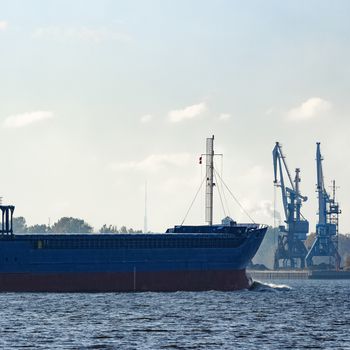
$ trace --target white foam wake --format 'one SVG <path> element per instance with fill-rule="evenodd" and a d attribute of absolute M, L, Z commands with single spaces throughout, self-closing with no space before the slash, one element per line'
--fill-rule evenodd
<path fill-rule="evenodd" d="M 290 291 L 292 288 L 290 286 L 282 284 L 278 284 L 263 282 L 255 280 L 254 280 L 250 288 L 249 289 L 250 291 L 267 292 L 273 292 L 286 291 Z"/>

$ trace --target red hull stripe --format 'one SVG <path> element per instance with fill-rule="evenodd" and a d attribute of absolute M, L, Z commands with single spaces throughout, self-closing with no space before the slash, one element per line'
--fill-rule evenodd
<path fill-rule="evenodd" d="M 70 273 L 52 273 L 48 274 L 40 273 L 0 273 L 0 292 L 123 292 L 164 291 L 168 292 L 175 291 L 204 291 L 208 290 L 229 291 L 244 289 L 250 287 L 250 281 L 246 275 L 245 270 L 211 270 L 205 271 L 194 271 L 130 272 Z"/>

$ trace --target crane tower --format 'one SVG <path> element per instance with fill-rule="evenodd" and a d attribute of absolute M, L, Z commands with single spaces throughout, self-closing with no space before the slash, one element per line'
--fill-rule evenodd
<path fill-rule="evenodd" d="M 309 229 L 309 222 L 302 216 L 301 211 L 302 202 L 306 201 L 307 197 L 300 194 L 300 169 L 296 167 L 294 181 L 290 173 L 284 156 L 282 152 L 282 147 L 277 141 L 273 151 L 274 181 L 274 185 L 281 188 L 282 201 L 284 212 L 286 226 L 279 226 L 278 242 L 274 259 L 274 269 L 287 268 L 305 268 L 305 259 L 307 252 L 304 242 Z M 287 175 L 287 180 L 290 187 L 287 188 L 284 177 L 284 171 Z"/>
<path fill-rule="evenodd" d="M 318 141 L 316 152 L 317 180 L 318 204 L 318 222 L 316 226 L 316 237 L 314 242 L 306 257 L 306 262 L 308 267 L 313 266 L 313 258 L 317 256 L 320 257 L 330 257 L 330 265 L 334 265 L 337 270 L 339 269 L 341 259 L 338 250 L 338 219 L 341 212 L 338 204 L 335 199 L 335 181 L 333 181 L 333 197 L 330 196 L 325 189 L 322 165 L 322 160 L 323 160 L 320 149 L 320 144 Z"/>

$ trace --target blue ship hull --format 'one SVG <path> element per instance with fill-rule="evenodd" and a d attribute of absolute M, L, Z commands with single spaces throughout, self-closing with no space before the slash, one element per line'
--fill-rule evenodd
<path fill-rule="evenodd" d="M 235 290 L 249 287 L 250 282 L 245 273 L 245 268 L 257 251 L 266 232 L 266 227 L 254 225 L 240 225 L 229 227 L 219 225 L 214 227 L 208 232 L 187 232 L 182 226 L 180 234 L 176 228 L 162 234 L 90 234 L 4 235 L 0 237 L 0 291 L 47 292 L 115 292 L 124 291 Z M 195 227 L 186 227 L 188 231 L 196 231 Z M 202 229 L 197 227 L 197 231 L 208 231 L 207 227 Z"/>

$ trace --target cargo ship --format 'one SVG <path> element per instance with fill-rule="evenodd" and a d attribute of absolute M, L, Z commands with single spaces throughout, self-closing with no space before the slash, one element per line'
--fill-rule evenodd
<path fill-rule="evenodd" d="M 15 234 L 12 227 L 14 206 L 1 205 L 2 219 L 0 234 L 0 292 L 90 292 L 203 291 L 211 290 L 230 291 L 249 288 L 252 282 L 246 274 L 246 267 L 257 251 L 267 230 L 267 225 L 251 224 L 239 224 L 227 216 L 220 224 L 213 224 L 214 150 L 213 145 L 214 137 L 207 138 L 206 163 L 206 206 L 205 211 L 207 225 L 191 226 L 180 225 L 170 228 L 164 233 L 110 234 L 54 234 Z"/>

